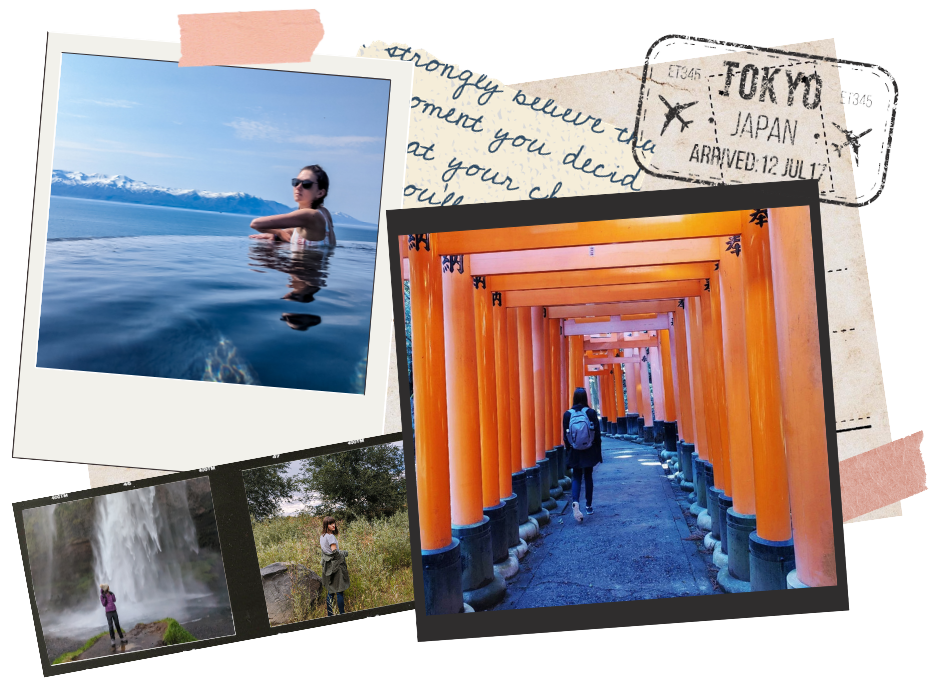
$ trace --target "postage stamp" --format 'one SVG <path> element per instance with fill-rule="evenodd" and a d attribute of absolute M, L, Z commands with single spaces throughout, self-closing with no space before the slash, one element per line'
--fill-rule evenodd
<path fill-rule="evenodd" d="M 881 67 L 827 57 L 684 36 L 665 36 L 654 43 L 647 53 L 633 141 L 634 157 L 644 171 L 653 176 L 704 184 L 780 181 L 790 179 L 817 179 L 823 202 L 859 207 L 874 201 L 883 190 L 895 120 L 897 89 L 894 78 Z M 655 153 L 649 156 L 638 152 L 652 139 Z M 853 182 L 844 170 L 845 165 L 853 170 Z"/>

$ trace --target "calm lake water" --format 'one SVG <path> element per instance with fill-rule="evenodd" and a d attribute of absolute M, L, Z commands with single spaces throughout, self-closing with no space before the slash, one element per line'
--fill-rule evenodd
<path fill-rule="evenodd" d="M 217 381 L 347 393 L 364 393 L 377 231 L 336 225 L 337 247 L 293 252 L 288 245 L 248 239 L 250 216 L 57 197 L 51 199 L 37 362 L 38 367 L 207 381 Z"/>

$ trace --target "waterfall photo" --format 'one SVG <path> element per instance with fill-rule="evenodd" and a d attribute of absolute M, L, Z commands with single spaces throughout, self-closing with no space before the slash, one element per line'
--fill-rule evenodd
<path fill-rule="evenodd" d="M 214 502 L 208 476 L 23 510 L 23 522 L 31 582 L 49 663 L 56 665 L 235 634 L 226 576 L 221 553 Z"/>
<path fill-rule="evenodd" d="M 284 462 L 242 471 L 270 627 L 279 626 L 413 601 L 411 554 L 402 443 L 397 442 L 362 447 L 337 453 Z"/>

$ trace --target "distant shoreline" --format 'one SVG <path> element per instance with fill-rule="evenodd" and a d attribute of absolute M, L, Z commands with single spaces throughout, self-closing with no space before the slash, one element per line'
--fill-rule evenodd
<path fill-rule="evenodd" d="M 168 210 L 173 211 L 180 211 L 200 213 L 214 215 L 219 214 L 247 218 L 253 218 L 269 214 L 247 214 L 169 206 L 157 204 L 151 204 L 139 202 L 130 202 L 115 200 L 105 200 L 71 196 L 52 193 L 50 198 L 107 204 L 116 204 L 128 206 L 144 207 Z M 360 222 L 356 223 L 346 223 L 335 221 L 335 226 L 367 230 L 377 230 L 379 226 L 372 224 Z"/>

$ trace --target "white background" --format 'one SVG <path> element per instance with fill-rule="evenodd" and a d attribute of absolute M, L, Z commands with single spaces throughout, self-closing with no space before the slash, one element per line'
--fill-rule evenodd
<path fill-rule="evenodd" d="M 377 39 L 403 42 L 509 84 L 639 65 L 652 41 L 670 32 L 768 46 L 834 37 L 839 57 L 882 65 L 894 75 L 900 91 L 887 187 L 874 205 L 860 209 L 893 438 L 932 428 L 931 311 L 932 236 L 931 175 L 933 109 L 929 21 L 897 2 L 824 6 L 815 2 L 753 3 L 597 2 L 515 6 L 508 2 L 325 2 L 266 5 L 256 2 L 52 2 L 7 5 L 2 26 L 0 205 L 4 211 L 0 353 L 0 441 L 11 453 L 46 31 L 177 42 L 179 13 L 318 8 L 326 31 L 317 53 L 352 57 L 359 45 Z M 845 526 L 850 612 L 631 628 L 427 644 L 416 643 L 414 614 L 410 612 L 70 674 L 68 681 L 193 680 L 197 677 L 290 680 L 339 675 L 342 680 L 533 678 L 540 680 L 631 680 L 679 677 L 733 680 L 922 679 L 932 644 L 932 491 L 903 502 L 903 517 Z M 3 620 L 4 680 L 28 681 L 42 675 L 10 503 L 88 487 L 86 466 L 13 460 L 7 456 L 1 477 L 7 508 L 3 529 L 5 606 Z M 935 461 L 927 442 L 929 472 Z M 56 415 L 48 415 L 49 429 L 55 429 Z"/>

